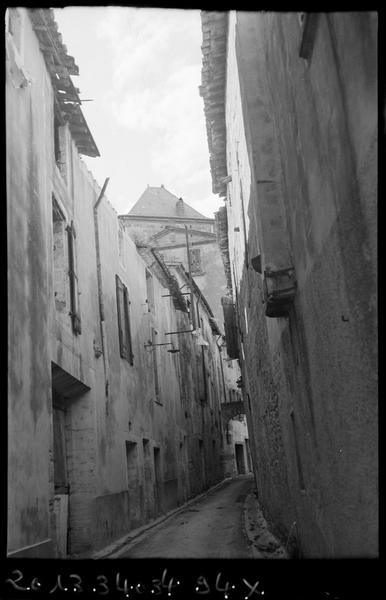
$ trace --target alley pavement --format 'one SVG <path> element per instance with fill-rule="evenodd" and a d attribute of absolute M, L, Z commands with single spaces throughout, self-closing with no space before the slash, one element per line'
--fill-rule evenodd
<path fill-rule="evenodd" d="M 269 531 L 260 511 L 254 492 L 254 478 L 249 474 L 228 479 L 214 489 L 179 510 L 164 521 L 148 529 L 111 554 L 110 558 L 258 558 L 286 558 L 285 551 Z"/>

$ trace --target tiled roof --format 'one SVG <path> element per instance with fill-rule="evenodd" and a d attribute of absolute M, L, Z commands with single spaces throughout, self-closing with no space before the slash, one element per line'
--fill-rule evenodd
<path fill-rule="evenodd" d="M 35 8 L 37 9 L 28 9 L 33 28 L 39 41 L 39 45 L 44 57 L 54 90 L 57 113 L 62 123 L 68 122 L 71 133 L 79 153 L 94 157 L 99 156 L 99 151 L 91 134 L 80 107 L 79 89 L 74 86 L 70 76 L 79 74 L 79 70 L 72 56 L 68 56 L 66 47 L 62 41 L 62 37 L 58 30 L 58 26 L 54 18 L 54 9 Z"/>
<path fill-rule="evenodd" d="M 201 16 L 203 40 L 202 48 L 202 64 L 200 94 L 203 98 L 208 143 L 210 158 L 210 166 L 212 178 L 212 192 L 221 196 L 226 196 L 227 188 L 224 181 L 227 177 L 226 150 L 225 101 L 226 67 L 227 54 L 228 12 L 214 12 L 202 11 Z"/>
<path fill-rule="evenodd" d="M 164 217 L 177 218 L 187 218 L 208 219 L 206 217 L 191 207 L 183 201 L 163 187 L 151 187 L 149 186 L 140 197 L 132 209 L 129 211 L 128 216 Z"/>

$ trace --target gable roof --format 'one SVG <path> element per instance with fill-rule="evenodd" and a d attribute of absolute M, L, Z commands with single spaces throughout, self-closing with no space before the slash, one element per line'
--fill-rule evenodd
<path fill-rule="evenodd" d="M 148 186 L 133 207 L 126 215 L 131 216 L 162 217 L 179 218 L 186 218 L 209 219 L 194 209 L 162 186 L 158 187 L 154 187 Z"/>

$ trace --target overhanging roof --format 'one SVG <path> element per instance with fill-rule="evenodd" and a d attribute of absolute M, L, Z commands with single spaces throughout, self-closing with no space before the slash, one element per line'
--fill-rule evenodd
<path fill-rule="evenodd" d="M 202 11 L 201 16 L 203 40 L 202 48 L 202 64 L 200 94 L 203 98 L 206 123 L 207 136 L 210 158 L 210 166 L 212 178 L 212 192 L 221 196 L 226 196 L 227 190 L 226 184 L 222 181 L 227 175 L 226 152 L 225 90 L 226 80 L 227 43 L 228 27 L 228 12 L 214 12 Z"/>
<path fill-rule="evenodd" d="M 97 147 L 89 129 L 80 107 L 79 89 L 75 87 L 71 79 L 70 75 L 79 75 L 79 69 L 75 62 L 73 57 L 68 55 L 66 46 L 62 43 L 62 37 L 58 30 L 58 26 L 54 18 L 54 9 L 37 8 L 28 10 L 32 25 L 39 41 L 39 45 L 44 57 L 46 65 L 50 75 L 55 97 L 56 109 L 62 123 L 68 122 L 71 133 L 80 154 L 96 157 L 100 155 Z"/>

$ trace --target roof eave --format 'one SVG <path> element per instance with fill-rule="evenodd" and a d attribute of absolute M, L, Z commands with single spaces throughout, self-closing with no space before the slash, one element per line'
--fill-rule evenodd
<path fill-rule="evenodd" d="M 223 180 L 227 177 L 226 148 L 225 92 L 226 88 L 226 72 L 228 25 L 229 16 L 227 12 L 217 12 L 201 11 L 202 30 L 203 34 L 202 55 L 202 64 L 200 94 L 203 98 L 209 154 L 213 193 L 226 197 L 227 187 Z"/>
<path fill-rule="evenodd" d="M 60 117 L 63 122 L 68 122 L 70 131 L 80 154 L 95 157 L 100 156 L 98 149 L 89 129 L 80 107 L 82 103 L 79 97 L 79 91 L 74 85 L 70 76 L 79 74 L 79 69 L 73 57 L 68 55 L 66 46 L 62 43 L 62 37 L 58 30 L 58 26 L 55 20 L 53 9 L 34 8 L 28 10 L 32 25 L 39 42 L 40 49 L 43 55 L 52 83 L 57 108 L 60 113 Z"/>

